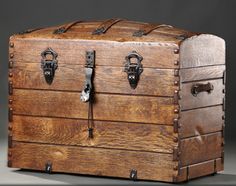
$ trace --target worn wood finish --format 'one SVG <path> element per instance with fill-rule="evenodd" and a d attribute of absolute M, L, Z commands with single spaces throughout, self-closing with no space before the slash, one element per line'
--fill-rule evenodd
<path fill-rule="evenodd" d="M 180 143 L 181 147 L 181 155 L 180 157 L 181 165 L 184 166 L 201 162 L 214 159 L 219 158 L 221 157 L 222 147 L 221 148 L 222 141 L 222 137 L 221 132 L 215 132 L 217 133 L 213 133 L 190 138 L 182 139 Z"/>
<path fill-rule="evenodd" d="M 201 108 L 202 109 L 197 109 L 186 111 L 181 112 L 180 117 L 179 123 L 181 123 L 180 133 L 180 137 L 183 138 L 188 137 L 201 135 L 214 132 L 221 131 L 222 129 L 223 122 L 222 117 L 224 113 L 222 109 L 222 108 L 221 104 L 220 106 Z"/>
<path fill-rule="evenodd" d="M 94 86 L 96 92 L 112 93 L 127 94 L 144 95 L 167 96 L 173 96 L 174 92 L 176 88 L 174 84 L 174 69 L 160 69 L 144 68 L 142 75 L 140 76 L 140 80 L 138 85 L 136 89 L 131 89 L 127 77 L 127 73 L 124 72 L 124 67 L 114 67 L 98 66 L 95 70 Z M 80 91 L 84 88 L 85 78 L 85 73 L 84 66 L 80 65 L 69 65 L 61 64 L 56 72 L 53 83 L 50 85 L 47 84 L 43 75 L 43 72 L 41 68 L 40 63 L 26 63 L 16 62 L 14 65 L 13 74 L 14 88 L 41 89 L 59 90 L 74 91 Z"/>
<path fill-rule="evenodd" d="M 181 89 L 180 94 L 183 99 L 182 98 L 179 102 L 181 106 L 181 110 L 184 110 L 196 108 L 209 106 L 221 104 L 223 103 L 223 99 L 224 95 L 223 91 L 224 87 L 222 79 L 218 79 L 216 80 L 200 81 L 187 83 L 181 84 Z M 200 92 L 196 97 L 192 95 L 191 90 L 193 85 L 197 84 L 195 83 L 207 84 L 208 82 L 212 84 L 214 88 L 211 93 L 205 92 Z"/>
<path fill-rule="evenodd" d="M 188 179 L 191 179 L 211 174 L 215 172 L 214 165 L 214 160 L 209 160 L 211 161 L 208 161 L 201 163 L 193 165 L 191 165 L 187 168 L 189 169 L 188 174 Z"/>
<path fill-rule="evenodd" d="M 173 98 L 155 97 L 137 96 L 133 96 L 105 94 L 96 94 L 95 99 L 96 99 L 93 108 L 93 115 L 95 120 L 103 120 L 122 121 L 147 123 L 162 124 L 167 124 L 172 125 L 173 119 L 175 116 L 174 111 Z M 87 119 L 88 115 L 88 104 L 81 102 L 80 97 L 80 93 L 76 92 L 47 91 L 14 89 L 13 106 L 14 108 L 13 113 L 18 114 L 40 116 L 52 116 L 59 117 L 74 118 Z"/>
<path fill-rule="evenodd" d="M 131 169 L 135 169 L 138 170 L 138 178 L 140 179 L 172 181 L 173 171 L 173 167 L 177 164 L 171 160 L 173 158 L 171 154 L 155 153 L 121 150 L 79 147 L 65 146 L 49 145 L 14 142 L 12 150 L 12 163 L 13 167 L 25 168 L 26 169 L 45 170 L 45 165 L 49 160 L 53 166 L 52 170 L 55 172 L 64 172 L 105 176 L 129 178 Z"/>
<path fill-rule="evenodd" d="M 54 51 L 58 53 L 58 61 L 59 69 L 61 64 L 79 64 L 84 65 L 86 60 L 85 59 L 85 54 L 87 50 L 96 50 L 96 66 L 103 65 L 111 67 L 111 66 L 115 66 L 124 67 L 125 58 L 130 52 L 135 51 L 140 54 L 143 58 L 142 63 L 144 68 L 150 67 L 159 68 L 176 68 L 175 61 L 179 60 L 178 59 L 179 55 L 174 53 L 174 50 L 179 46 L 171 45 L 161 45 L 157 43 L 146 43 L 116 42 L 96 41 L 74 40 L 67 40 L 63 39 L 57 40 L 31 39 L 12 39 L 11 42 L 14 42 L 14 62 L 35 63 L 41 63 L 41 58 L 40 54 L 50 46 Z"/>
<path fill-rule="evenodd" d="M 99 121 L 94 121 L 93 138 L 91 139 L 88 138 L 87 120 L 63 119 L 39 117 L 14 116 L 13 119 L 14 122 L 12 132 L 13 130 L 13 140 L 44 143 L 56 144 L 71 145 L 86 146 L 133 150 L 172 153 L 173 149 L 177 144 L 173 141 L 176 136 L 173 132 L 173 127 L 171 126 L 140 124 Z"/>
<path fill-rule="evenodd" d="M 184 82 L 204 80 L 211 79 L 221 78 L 223 77 L 223 73 L 225 69 L 225 65 L 217 65 L 219 66 L 214 66 L 200 67 L 194 68 L 180 69 L 179 73 L 180 75 L 180 80 L 182 83 Z"/>
<path fill-rule="evenodd" d="M 183 68 L 197 67 L 201 66 L 216 65 L 225 64 L 225 42 L 223 39 L 213 35 L 206 34 L 202 34 L 198 36 L 194 36 L 185 40 L 185 41 L 181 43 L 180 48 L 180 67 Z"/>
<path fill-rule="evenodd" d="M 220 172 L 220 171 L 224 170 L 224 164 L 222 158 L 217 158 L 215 161 L 216 167 L 215 165 L 216 171 L 216 172 Z"/>

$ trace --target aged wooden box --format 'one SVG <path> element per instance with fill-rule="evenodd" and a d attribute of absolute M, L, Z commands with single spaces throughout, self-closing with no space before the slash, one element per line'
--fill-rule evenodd
<path fill-rule="evenodd" d="M 9 167 L 57 172 L 73 173 L 147 180 L 156 180 L 170 182 L 180 182 L 202 176 L 216 173 L 223 170 L 224 158 L 224 126 L 225 84 L 225 41 L 215 35 L 195 33 L 175 28 L 169 25 L 150 24 L 117 19 L 111 19 L 106 21 L 76 22 L 56 27 L 29 30 L 11 36 L 9 46 L 9 139 L 8 162 Z"/>

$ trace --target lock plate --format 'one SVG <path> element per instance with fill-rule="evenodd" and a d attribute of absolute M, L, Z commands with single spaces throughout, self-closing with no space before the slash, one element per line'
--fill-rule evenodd
<path fill-rule="evenodd" d="M 58 63 L 57 58 L 58 54 L 52 49 L 51 48 L 47 48 L 46 50 L 41 53 L 42 58 L 41 63 L 41 68 L 43 69 L 43 73 L 46 81 L 49 85 L 52 84 L 54 78 L 55 72 L 58 67 Z"/>
<path fill-rule="evenodd" d="M 132 52 L 127 55 L 129 56 L 126 56 L 125 68 L 124 70 L 127 74 L 127 78 L 132 89 L 135 89 L 137 86 L 139 79 L 140 74 L 143 72 L 143 68 L 141 62 L 143 59 L 144 58 L 135 51 L 132 51 Z M 136 63 L 132 63 L 131 60 L 133 58 L 137 59 L 136 60 Z"/>

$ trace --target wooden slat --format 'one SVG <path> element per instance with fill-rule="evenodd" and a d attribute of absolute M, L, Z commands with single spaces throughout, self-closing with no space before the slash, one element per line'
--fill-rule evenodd
<path fill-rule="evenodd" d="M 174 85 L 174 73 L 173 69 L 159 69 L 145 68 L 140 76 L 140 80 L 135 90 L 131 88 L 127 79 L 127 74 L 124 70 L 124 67 L 114 67 L 98 66 L 95 70 L 94 86 L 96 91 L 99 92 L 111 93 L 130 94 L 155 95 L 156 96 L 173 96 L 175 86 Z M 46 83 L 40 63 L 25 63 L 15 62 L 13 70 L 13 79 L 14 83 L 13 86 L 17 88 L 42 89 L 59 90 L 76 91 L 80 91 L 84 88 L 85 78 L 84 65 L 71 65 L 59 64 L 59 68 L 56 71 L 55 77 L 53 82 L 50 86 Z"/>
<path fill-rule="evenodd" d="M 174 146 L 178 145 L 172 140 L 177 136 L 173 132 L 173 127 L 171 126 L 126 123 L 98 121 L 94 121 L 93 138 L 91 139 L 88 138 L 88 128 L 86 120 L 64 119 L 37 117 L 18 116 L 14 116 L 13 121 L 14 121 L 13 128 L 13 140 L 20 141 L 26 141 L 33 142 L 57 144 L 70 145 L 89 146 L 109 148 L 122 149 L 159 152 L 172 153 Z"/>
<path fill-rule="evenodd" d="M 61 64 L 79 64 L 84 65 L 86 60 L 85 59 L 85 54 L 87 50 L 96 50 L 96 66 L 102 65 L 109 66 L 115 66 L 124 67 L 125 58 L 130 52 L 135 51 L 139 53 L 143 58 L 142 62 L 144 69 L 145 67 L 164 68 L 175 68 L 174 62 L 178 59 L 178 54 L 173 53 L 177 46 L 161 45 L 153 43 L 127 42 L 116 42 L 76 40 L 66 40 L 62 39 L 58 40 L 31 39 L 24 38 L 26 39 L 12 39 L 12 42 L 14 42 L 14 62 L 32 63 L 30 62 L 39 64 L 41 62 L 41 58 L 40 54 L 46 49 L 50 47 L 56 52 L 58 53 L 58 64 L 60 69 Z"/>
<path fill-rule="evenodd" d="M 156 97 L 134 96 L 115 95 L 109 94 L 95 94 L 95 102 L 93 108 L 93 113 L 94 119 L 101 120 L 123 121 L 134 122 L 164 124 L 168 124 L 172 125 L 174 116 L 175 118 L 173 100 L 172 98 Z M 83 103 L 80 99 L 80 93 L 78 92 L 45 91 L 34 90 L 30 90 L 14 89 L 13 104 L 13 113 L 16 114 L 32 115 L 37 116 L 45 116 L 73 118 L 77 118 L 88 119 L 88 103 Z"/>
<path fill-rule="evenodd" d="M 215 132 L 217 133 L 206 134 L 208 135 L 203 135 L 191 138 L 184 139 L 180 141 L 181 147 L 181 155 L 180 157 L 181 165 L 184 166 L 201 162 L 214 159 L 221 157 L 221 153 L 222 149 L 221 147 L 222 141 L 222 137 L 221 132 Z"/>
<path fill-rule="evenodd" d="M 218 158 L 215 160 L 216 166 L 215 167 L 217 172 L 223 171 L 224 169 L 224 164 L 222 158 Z"/>
<path fill-rule="evenodd" d="M 120 150 L 114 150 L 95 148 L 61 146 L 26 143 L 14 142 L 12 150 L 12 167 L 39 170 L 45 170 L 45 165 L 49 160 L 52 164 L 52 170 L 55 172 L 64 172 L 107 176 L 129 178 L 131 169 L 136 169 L 138 174 L 138 179 L 172 181 L 173 169 L 176 163 L 172 160 L 173 156 L 170 154 L 130 151 Z"/>
<path fill-rule="evenodd" d="M 181 112 L 179 123 L 181 123 L 180 134 L 181 138 L 205 134 L 215 132 L 222 130 L 222 126 L 223 122 L 222 119 L 223 113 L 222 106 L 217 106 L 213 107 L 209 107 L 198 109 L 197 109 L 186 111 Z"/>
<path fill-rule="evenodd" d="M 217 66 L 213 66 L 201 67 L 196 68 L 180 69 L 179 73 L 180 75 L 180 81 L 183 82 L 194 81 L 199 80 L 203 80 L 217 78 L 221 78 L 223 77 L 223 73 L 225 69 L 225 65 L 221 65 Z"/>
<path fill-rule="evenodd" d="M 180 46 L 180 67 L 183 68 L 187 68 L 203 66 L 214 65 L 225 64 L 225 43 L 223 39 L 219 37 L 212 35 L 206 34 L 202 34 L 198 36 L 194 36 L 182 42 Z"/>
<path fill-rule="evenodd" d="M 211 174 L 215 172 L 214 167 L 214 161 L 216 160 L 211 160 L 209 161 L 204 162 L 197 164 L 191 165 L 187 168 L 189 169 L 188 172 L 188 179 L 191 179 L 207 175 Z"/>
<path fill-rule="evenodd" d="M 223 90 L 224 86 L 222 82 L 222 79 L 216 79 L 218 80 L 213 80 L 194 82 L 181 84 L 181 89 L 180 94 L 183 99 L 182 98 L 179 102 L 181 106 L 181 110 L 191 109 L 200 107 L 204 107 L 213 105 L 222 104 L 224 95 Z M 208 82 L 212 84 L 214 87 L 214 88 L 211 93 L 205 92 L 200 92 L 196 97 L 192 95 L 191 90 L 193 85 L 194 85 L 197 83 L 207 84 Z"/>

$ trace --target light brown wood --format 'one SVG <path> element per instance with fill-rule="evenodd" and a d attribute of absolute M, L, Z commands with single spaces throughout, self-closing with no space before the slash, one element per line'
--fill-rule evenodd
<path fill-rule="evenodd" d="M 77 147 L 67 146 L 45 145 L 41 144 L 25 143 L 14 142 L 12 150 L 12 166 L 18 168 L 41 170 L 45 170 L 45 165 L 49 160 L 52 164 L 52 168 L 53 172 L 64 172 L 84 174 L 129 178 L 131 169 L 135 169 L 138 170 L 138 179 L 159 180 L 172 182 L 173 168 L 176 164 L 176 163 L 172 161 L 173 158 L 171 154 L 155 153 L 131 151 L 105 149 L 97 148 Z"/>
<path fill-rule="evenodd" d="M 150 151 L 157 152 L 172 153 L 173 149 L 177 144 L 173 139 L 178 136 L 173 133 L 173 127 L 171 126 L 140 124 L 99 121 L 94 121 L 93 132 L 93 139 L 88 139 L 88 128 L 86 120 L 66 119 L 62 119 L 41 117 L 13 116 L 13 140 L 44 143 L 68 145 L 88 146 L 131 150 Z"/>
<path fill-rule="evenodd" d="M 180 69 L 179 73 L 180 77 L 180 81 L 183 82 L 181 83 L 186 82 L 200 80 L 205 80 L 210 79 L 221 78 L 223 77 L 223 73 L 225 69 L 225 65 L 220 65 L 216 66 L 212 66 L 200 67 L 194 68 Z"/>
<path fill-rule="evenodd" d="M 217 132 L 215 133 L 208 134 L 204 135 L 201 135 L 196 137 L 188 138 L 181 140 L 180 144 L 181 146 L 181 153 L 180 157 L 181 165 L 184 166 L 193 164 L 205 161 L 214 159 L 219 158 L 221 157 L 222 147 L 221 148 L 222 141 L 222 137 L 221 132 Z"/>
<path fill-rule="evenodd" d="M 14 62 L 35 63 L 40 64 L 41 60 L 40 54 L 50 46 L 54 51 L 58 53 L 58 65 L 60 69 L 61 64 L 79 64 L 84 65 L 86 61 L 85 58 L 85 54 L 87 50 L 96 50 L 96 57 L 95 62 L 96 66 L 104 65 L 108 67 L 115 66 L 124 67 L 125 58 L 130 52 L 135 51 L 140 54 L 143 58 L 142 63 L 144 68 L 150 67 L 159 68 L 176 68 L 175 61 L 178 60 L 179 55 L 174 53 L 174 50 L 179 46 L 165 45 L 161 45 L 154 43 L 147 43 L 115 42 L 97 41 L 75 40 L 68 40 L 63 39 L 57 40 L 31 39 L 12 39 L 12 42 L 14 42 Z M 65 42 L 67 43 L 65 46 Z"/>
<path fill-rule="evenodd" d="M 222 129 L 223 122 L 222 117 L 224 113 L 222 109 L 222 108 L 221 104 L 220 106 L 201 108 L 202 109 L 197 109 L 186 111 L 182 111 L 180 114 L 180 118 L 179 123 L 181 124 L 180 133 L 180 137 L 182 138 L 194 136 L 201 135 L 214 132 L 221 131 Z"/>
<path fill-rule="evenodd" d="M 175 118 L 173 100 L 172 98 L 157 97 L 137 96 L 116 95 L 108 94 L 95 94 L 95 102 L 93 108 L 93 115 L 95 120 L 107 120 L 118 121 L 139 122 L 143 123 L 166 124 L 172 125 L 174 116 Z M 13 106 L 13 113 L 18 114 L 38 116 L 45 116 L 73 118 L 88 119 L 88 103 L 83 103 L 80 99 L 80 93 L 78 92 L 45 91 L 33 90 L 14 89 L 13 92 L 14 94 L 12 106 Z"/>
<path fill-rule="evenodd" d="M 221 38 L 213 35 L 207 34 L 202 34 L 200 35 L 191 37 L 182 42 L 180 46 L 180 67 L 182 68 L 186 68 L 203 66 L 214 65 L 225 64 L 225 41 Z"/>
<path fill-rule="evenodd" d="M 127 73 L 124 71 L 124 67 L 115 67 L 97 66 L 95 70 L 94 84 L 96 92 L 113 93 L 125 94 L 165 96 L 173 96 L 175 88 L 174 83 L 174 69 L 160 69 L 144 68 L 144 69 L 140 77 L 140 80 L 136 89 L 132 89 L 129 84 L 127 77 Z M 59 90 L 76 91 L 80 91 L 84 88 L 85 80 L 85 72 L 84 65 L 69 65 L 61 64 L 56 72 L 53 83 L 50 85 L 47 84 L 43 75 L 43 71 L 39 63 L 26 63 L 16 62 L 14 65 L 13 74 L 14 88 L 40 89 Z"/>
<path fill-rule="evenodd" d="M 221 104 L 223 103 L 223 99 L 224 95 L 223 90 L 224 89 L 223 80 L 221 79 L 216 79 L 218 80 L 214 80 L 200 81 L 187 83 L 181 84 L 181 89 L 180 94 L 183 99 L 180 100 L 179 103 L 181 106 L 181 110 L 191 109 L 196 108 L 210 106 Z M 208 82 L 212 84 L 214 88 L 211 93 L 205 92 L 200 92 L 196 97 L 192 95 L 191 90 L 193 85 L 197 84 L 195 83 L 207 84 Z"/>
<path fill-rule="evenodd" d="M 189 169 L 188 174 L 188 179 L 191 179 L 211 174 L 215 172 L 214 167 L 214 160 L 209 160 L 211 161 L 207 161 L 202 163 L 191 165 L 187 168 Z"/>

